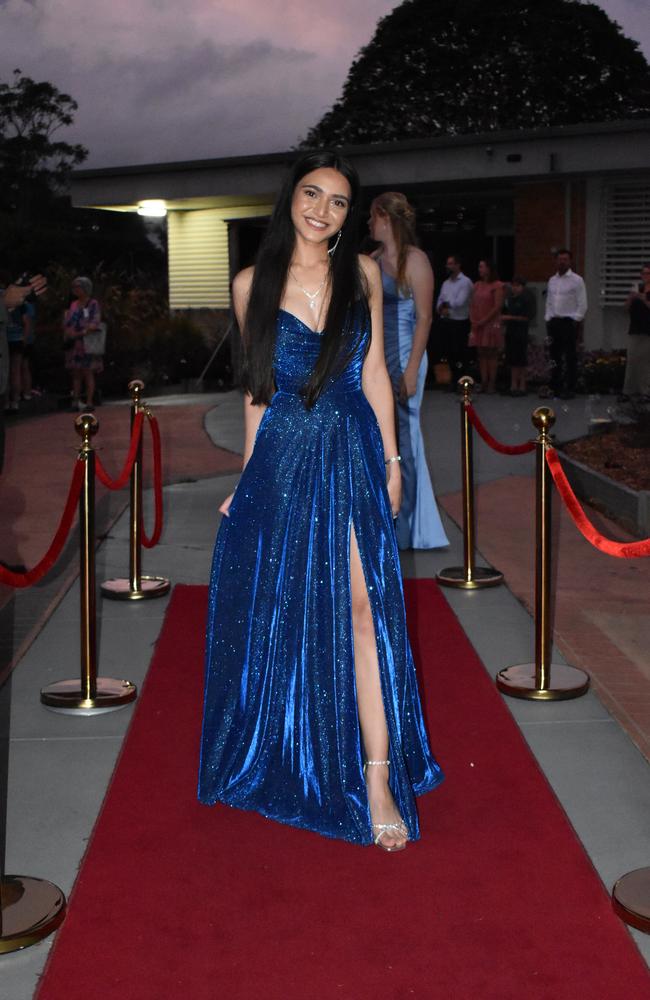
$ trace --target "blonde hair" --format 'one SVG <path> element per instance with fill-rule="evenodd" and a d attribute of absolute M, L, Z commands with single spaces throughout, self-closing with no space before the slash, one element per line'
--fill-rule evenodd
<path fill-rule="evenodd" d="M 408 285 L 406 279 L 406 266 L 409 246 L 417 246 L 417 239 L 415 229 L 416 216 L 415 211 L 403 193 L 388 191 L 376 197 L 372 203 L 372 208 L 389 220 L 397 248 L 397 274 L 396 279 L 399 288 L 404 291 L 408 291 Z"/>

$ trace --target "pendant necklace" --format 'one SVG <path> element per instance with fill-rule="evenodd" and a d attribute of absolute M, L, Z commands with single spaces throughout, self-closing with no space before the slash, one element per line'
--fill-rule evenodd
<path fill-rule="evenodd" d="M 315 292 L 310 292 L 301 285 L 297 280 L 291 269 L 289 269 L 289 273 L 298 287 L 309 300 L 309 307 L 311 311 L 315 313 L 317 306 L 316 301 L 326 282 L 329 275 L 327 273 L 318 287 Z"/>

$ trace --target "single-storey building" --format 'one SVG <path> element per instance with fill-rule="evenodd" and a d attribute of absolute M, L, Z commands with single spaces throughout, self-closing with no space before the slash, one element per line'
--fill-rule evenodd
<path fill-rule="evenodd" d="M 589 302 L 583 342 L 588 349 L 621 347 L 625 344 L 626 318 L 622 304 L 643 263 L 650 260 L 650 119 L 532 130 L 457 136 L 348 147 L 343 150 L 359 170 L 367 205 L 380 190 L 402 190 L 417 208 L 421 245 L 429 253 L 438 279 L 442 277 L 445 258 L 452 251 L 462 256 L 466 273 L 475 278 L 479 258 L 492 256 L 504 280 L 522 273 L 538 294 L 541 317 L 545 284 L 553 269 L 553 250 L 567 245 L 574 251 L 575 269 L 585 277 Z M 286 166 L 296 153 L 280 153 L 76 171 L 72 181 L 73 205 L 119 211 L 137 211 L 146 202 L 156 201 L 167 218 L 170 309 L 175 310 L 229 310 L 231 276 L 252 260 Z M 541 337 L 544 328 L 538 316 L 536 329 Z"/>

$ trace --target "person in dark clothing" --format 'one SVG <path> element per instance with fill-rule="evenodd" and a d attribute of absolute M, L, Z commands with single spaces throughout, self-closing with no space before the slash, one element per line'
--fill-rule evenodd
<path fill-rule="evenodd" d="M 47 288 L 47 280 L 41 275 L 37 275 L 29 279 L 28 284 L 21 286 L 8 282 L 4 275 L 0 275 L 0 425 L 0 475 L 3 470 L 5 445 L 4 398 L 8 388 L 10 363 L 7 329 L 9 322 L 9 315 L 10 311 L 22 305 L 27 297 L 32 294 L 37 296 L 43 294 Z"/>
<path fill-rule="evenodd" d="M 643 265 L 640 283 L 634 286 L 627 299 L 626 306 L 630 318 L 626 368 L 623 390 L 624 396 L 650 398 L 650 263 Z"/>
<path fill-rule="evenodd" d="M 510 396 L 525 396 L 527 391 L 526 385 L 529 325 L 535 314 L 535 300 L 523 277 L 515 275 L 506 294 L 502 319 L 505 325 L 505 359 L 510 371 Z"/>

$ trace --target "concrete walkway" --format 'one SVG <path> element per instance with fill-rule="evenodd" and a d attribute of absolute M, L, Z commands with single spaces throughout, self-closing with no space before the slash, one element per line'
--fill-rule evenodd
<path fill-rule="evenodd" d="M 11 687 L 11 731 L 8 790 L 7 871 L 49 878 L 70 892 L 133 709 L 93 718 L 72 718 L 51 713 L 40 706 L 38 694 L 44 683 L 78 673 L 78 591 L 73 584 L 14 672 Z M 507 701 L 510 708 L 607 887 L 627 870 L 650 864 L 650 767 L 623 730 L 593 693 L 576 701 L 550 704 Z M 169 575 L 174 583 L 207 583 L 220 502 L 235 486 L 238 476 L 226 474 L 170 486 L 166 490 L 166 525 L 160 547 L 145 556 L 145 571 Z M 491 675 L 505 665 L 531 659 L 533 626 L 528 611 L 507 586 L 475 593 L 444 592 Z M 141 605 L 100 602 L 100 674 L 123 677 L 142 683 L 168 601 L 163 599 Z M 458 403 L 451 395 L 427 392 L 423 417 L 437 494 L 453 494 L 459 489 L 458 442 Z M 3 996 L 10 1000 L 29 1000 L 51 944 L 50 939 L 21 953 L 0 957 Z M 504 440 L 519 441 L 528 432 L 531 400 L 484 399 L 479 404 L 489 429 Z M 235 393 L 215 398 L 204 424 L 215 444 L 234 453 L 242 447 L 241 402 Z M 404 575 L 433 576 L 441 567 L 461 563 L 462 541 L 455 522 L 444 513 L 450 550 L 404 554 Z M 98 579 L 124 573 L 127 556 L 127 516 L 121 516 L 98 551 Z M 477 448 L 477 480 L 486 484 L 514 475 L 526 478 L 532 474 L 531 458 L 505 458 Z M 579 401 L 562 414 L 566 438 L 580 435 L 588 418 Z M 650 937 L 634 934 L 644 955 L 650 962 Z M 505 522 L 513 513 L 504 509 Z M 552 865 L 552 857 L 539 862 Z"/>

